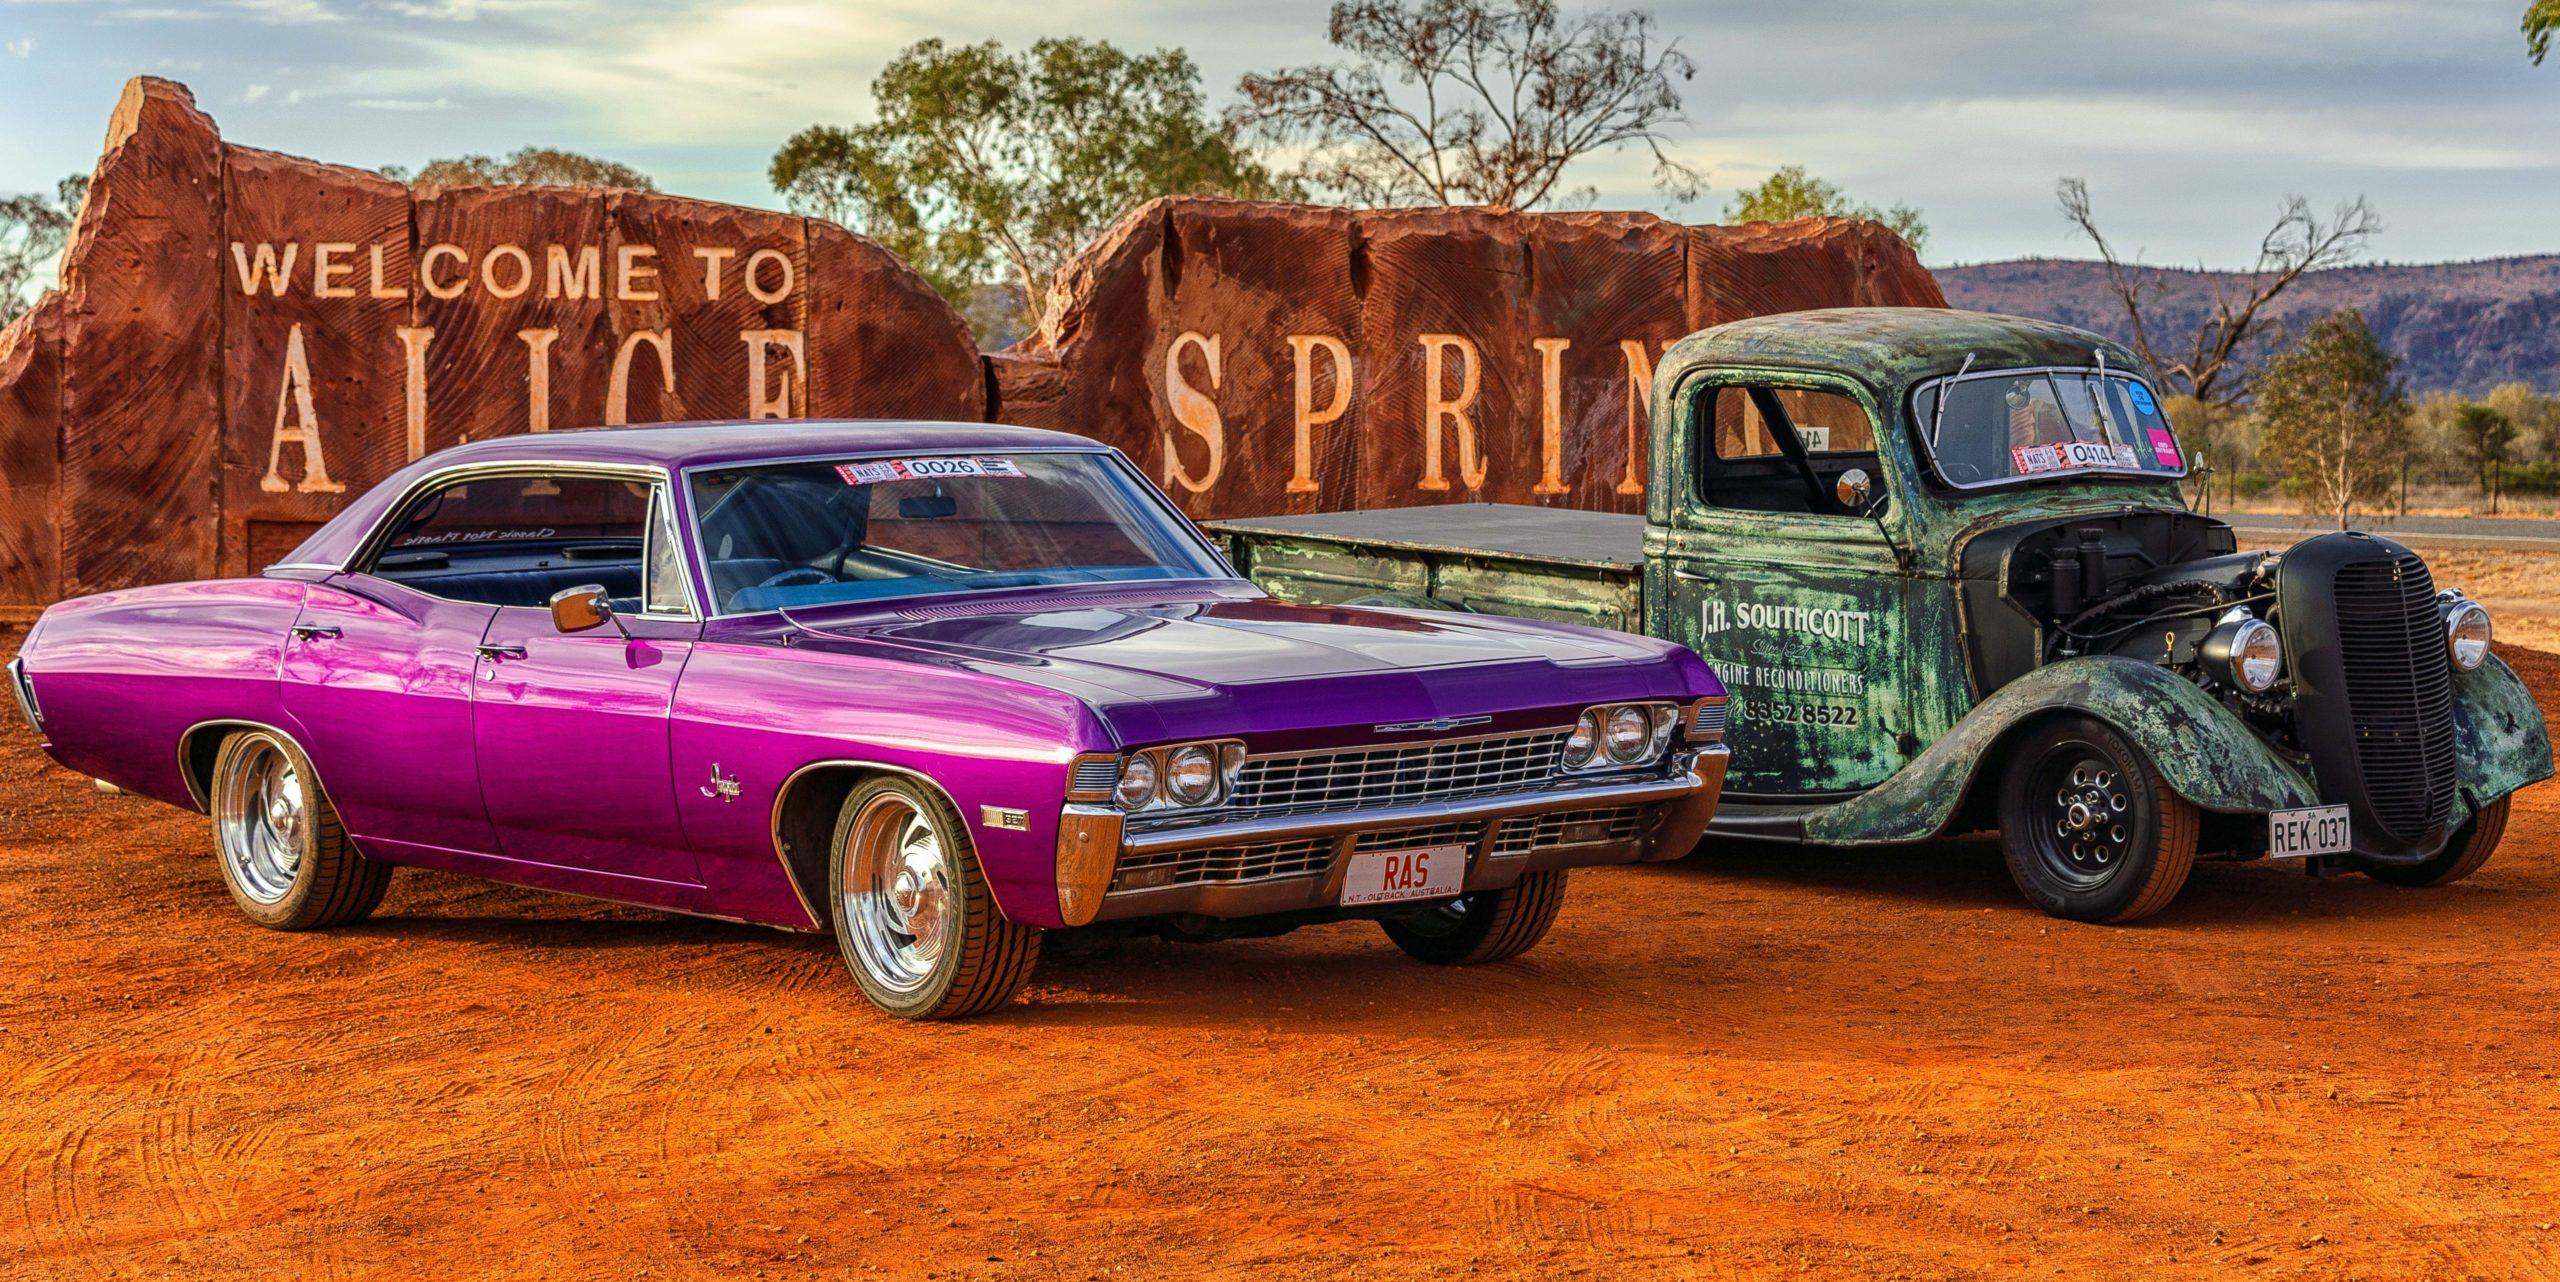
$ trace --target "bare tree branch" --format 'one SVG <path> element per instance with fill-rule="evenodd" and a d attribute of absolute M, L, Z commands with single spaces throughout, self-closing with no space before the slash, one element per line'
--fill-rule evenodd
<path fill-rule="evenodd" d="M 2343 266 L 2360 257 L 2367 242 L 2384 227 L 2377 213 L 2363 196 L 2340 204 L 2323 220 L 2302 196 L 2287 196 L 2272 227 L 2263 235 L 2251 269 L 2234 277 L 2210 279 L 2211 314 L 2189 338 L 2183 360 L 2167 361 L 2155 348 L 2145 310 L 2159 293 L 2160 280 L 2137 260 L 2123 260 L 2097 226 L 2085 182 L 2069 177 L 2058 184 L 2057 194 L 2062 213 L 2092 242 L 2107 270 L 2110 288 L 2127 315 L 2137 352 L 2162 376 L 2184 380 L 2189 394 L 2209 405 L 2230 405 L 2246 396 L 2244 361 L 2249 342 L 2265 333 L 2264 311 L 2305 273 Z"/>

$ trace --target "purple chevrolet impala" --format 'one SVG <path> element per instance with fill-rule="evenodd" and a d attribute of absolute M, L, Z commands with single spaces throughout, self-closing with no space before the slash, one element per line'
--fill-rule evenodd
<path fill-rule="evenodd" d="M 393 865 L 411 864 L 610 900 L 833 935 L 865 995 L 901 1017 L 955 1017 L 1000 1005 L 1029 974 L 1045 930 L 1114 923 L 1193 937 L 1274 933 L 1308 921 L 1370 917 L 1408 954 L 1437 964 L 1495 961 L 1531 948 L 1555 918 L 1568 867 L 1685 855 L 1713 812 L 1724 771 L 1724 689 L 1698 656 L 1678 645 L 1582 628 L 1471 615 L 1280 604 L 1251 585 L 1120 454 L 1075 435 L 976 424 L 767 423 L 589 431 L 485 440 L 420 460 L 369 492 L 263 576 L 118 591 L 52 606 L 10 666 L 14 693 L 55 759 L 106 784 L 210 813 L 224 881 L 248 917 L 287 931 L 353 922 L 378 905 Z"/>

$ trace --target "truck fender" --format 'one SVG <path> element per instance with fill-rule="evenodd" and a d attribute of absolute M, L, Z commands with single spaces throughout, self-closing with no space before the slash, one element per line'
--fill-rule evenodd
<path fill-rule="evenodd" d="M 2545 719 L 2521 678 L 2493 653 L 2477 670 L 2455 674 L 2456 762 L 2465 806 L 2475 810 L 2528 785 L 2554 776 L 2553 754 Z"/>
<path fill-rule="evenodd" d="M 2244 722 L 2186 677 L 2155 664 L 2114 656 L 2087 656 L 2049 664 L 2012 682 L 1981 702 L 1951 730 L 1885 782 L 1848 801 L 1816 811 L 1805 821 L 1808 842 L 1849 845 L 1925 840 L 1946 830 L 1978 777 L 1988 784 L 2000 776 L 2012 730 L 2050 715 L 2084 714 L 2117 729 L 2145 753 L 2174 790 L 2203 810 L 2232 813 L 2261 813 L 2318 804 L 2316 788 L 2306 774 L 2277 756 Z"/>

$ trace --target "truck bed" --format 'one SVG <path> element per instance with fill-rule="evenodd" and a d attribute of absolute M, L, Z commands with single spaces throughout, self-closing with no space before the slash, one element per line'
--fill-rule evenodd
<path fill-rule="evenodd" d="M 1443 605 L 1492 613 L 1555 619 L 1632 631 L 1641 629 L 1642 515 L 1499 504 L 1449 504 L 1295 516 L 1237 518 L 1208 524 L 1242 572 L 1282 599 L 1319 603 L 1429 599 Z"/>

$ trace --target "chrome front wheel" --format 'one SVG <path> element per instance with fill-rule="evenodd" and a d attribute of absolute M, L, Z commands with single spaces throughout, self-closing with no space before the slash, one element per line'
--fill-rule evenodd
<path fill-rule="evenodd" d="M 844 801 L 830 858 L 831 916 L 841 953 L 856 982 L 877 1007 L 905 1019 L 940 1019 L 981 1013 L 1004 1003 L 1027 978 L 1038 957 L 1041 930 L 1010 921 L 998 910 L 960 815 L 938 790 L 918 780 L 880 776 L 856 786 Z"/>

